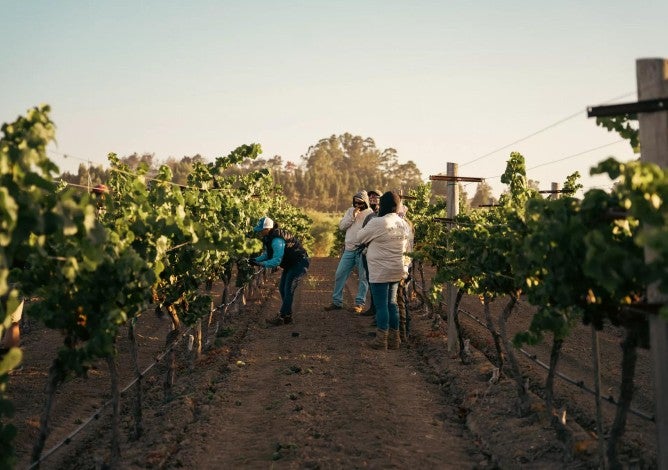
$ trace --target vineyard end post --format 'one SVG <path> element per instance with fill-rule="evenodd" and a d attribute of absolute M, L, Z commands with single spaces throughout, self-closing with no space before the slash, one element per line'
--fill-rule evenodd
<path fill-rule="evenodd" d="M 458 339 L 459 337 L 455 321 L 455 315 L 457 288 L 451 283 L 446 284 L 446 304 L 448 308 L 447 325 L 447 346 L 448 352 L 459 351 Z M 458 167 L 457 163 L 447 162 L 447 176 L 452 177 L 452 181 L 446 181 L 446 203 L 447 217 L 452 220 L 458 215 L 459 209 L 459 184 L 456 179 L 458 172 Z M 452 221 L 448 224 L 452 225 Z"/>
<path fill-rule="evenodd" d="M 650 315 L 650 330 L 651 352 L 655 375 L 657 441 L 657 468 L 668 468 L 668 369 L 665 365 L 665 360 L 668 355 L 668 322 L 658 315 Z M 638 113 L 641 148 L 641 160 L 657 164 L 665 170 L 668 169 L 668 110 L 660 112 L 646 113 Z M 649 58 L 636 60 L 636 66 L 638 97 L 638 101 L 668 97 L 668 59 Z M 660 292 L 657 285 L 649 286 L 647 293 L 649 303 L 665 304 L 668 297 Z M 654 260 L 655 254 L 650 250 L 646 249 L 645 254 L 646 261 Z"/>

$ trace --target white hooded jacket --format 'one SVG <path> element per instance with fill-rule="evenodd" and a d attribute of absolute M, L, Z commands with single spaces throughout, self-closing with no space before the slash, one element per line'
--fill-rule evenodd
<path fill-rule="evenodd" d="M 368 250 L 366 255 L 369 269 L 369 283 L 399 282 L 405 275 L 404 263 L 404 254 L 407 248 L 410 230 L 404 220 L 395 213 L 389 213 L 382 217 L 374 217 L 357 233 L 357 244 L 368 244 Z"/>
<path fill-rule="evenodd" d="M 367 208 L 358 212 L 354 206 L 347 209 L 347 210 L 339 223 L 339 229 L 346 232 L 345 237 L 345 245 L 344 249 L 347 251 L 354 251 L 357 247 L 357 235 L 367 215 L 371 214 L 373 211 L 369 206 L 369 200 L 366 191 L 361 191 L 355 195 L 353 199 L 358 199 L 362 200 L 367 204 Z"/>

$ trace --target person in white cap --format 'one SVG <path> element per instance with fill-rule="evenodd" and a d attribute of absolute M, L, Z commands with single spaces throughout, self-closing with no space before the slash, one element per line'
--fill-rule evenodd
<path fill-rule="evenodd" d="M 261 217 L 253 230 L 261 236 L 263 245 L 263 251 L 261 255 L 250 260 L 251 263 L 265 268 L 275 268 L 280 266 L 283 270 L 279 285 L 279 290 L 282 302 L 278 317 L 267 321 L 268 323 L 277 326 L 292 323 L 292 305 L 295 291 L 301 278 L 306 274 L 310 263 L 308 255 L 301 243 L 294 235 L 280 228 L 278 224 L 268 217 Z"/>

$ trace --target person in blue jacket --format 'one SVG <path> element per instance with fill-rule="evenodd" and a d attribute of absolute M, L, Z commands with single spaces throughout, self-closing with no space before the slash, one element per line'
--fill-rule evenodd
<path fill-rule="evenodd" d="M 279 316 L 267 322 L 273 325 L 280 325 L 292 323 L 292 306 L 294 295 L 300 279 L 306 274 L 310 263 L 308 255 L 301 243 L 294 235 L 280 228 L 278 224 L 268 217 L 262 217 L 254 228 L 254 232 L 258 233 L 262 239 L 263 251 L 261 255 L 250 260 L 251 263 L 265 268 L 275 268 L 280 266 L 283 270 L 279 285 L 279 290 L 282 301 Z"/>

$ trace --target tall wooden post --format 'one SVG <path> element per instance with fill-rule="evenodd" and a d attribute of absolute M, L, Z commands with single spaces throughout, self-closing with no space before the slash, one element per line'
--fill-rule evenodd
<path fill-rule="evenodd" d="M 657 315 L 650 315 L 650 332 L 651 352 L 655 374 L 656 416 L 658 443 L 657 468 L 668 469 L 668 366 L 665 361 L 668 356 L 668 322 Z M 654 163 L 668 170 L 668 111 L 649 113 L 638 113 L 641 149 L 641 160 Z M 668 97 L 668 60 L 664 59 L 653 58 L 636 60 L 638 96 L 639 101 L 645 100 Z M 666 303 L 668 296 L 659 292 L 658 286 L 654 285 L 648 288 L 648 302 L 653 303 Z M 654 260 L 655 254 L 650 250 L 646 249 L 645 254 L 646 261 Z"/>
<path fill-rule="evenodd" d="M 456 179 L 458 175 L 458 167 L 457 163 L 447 162 L 447 176 L 452 177 L 452 181 L 447 181 L 446 191 L 447 217 L 451 219 L 455 218 L 458 214 L 459 210 L 459 185 Z M 456 328 L 454 317 L 455 317 L 455 302 L 458 289 L 452 284 L 447 284 L 446 288 L 447 290 L 448 320 L 447 344 L 448 352 L 455 350 L 459 350 L 458 339 L 458 332 Z"/>
<path fill-rule="evenodd" d="M 551 189 L 552 193 L 550 199 L 558 199 L 560 198 L 559 187 L 559 183 L 557 182 L 552 182 L 551 185 Z"/>

